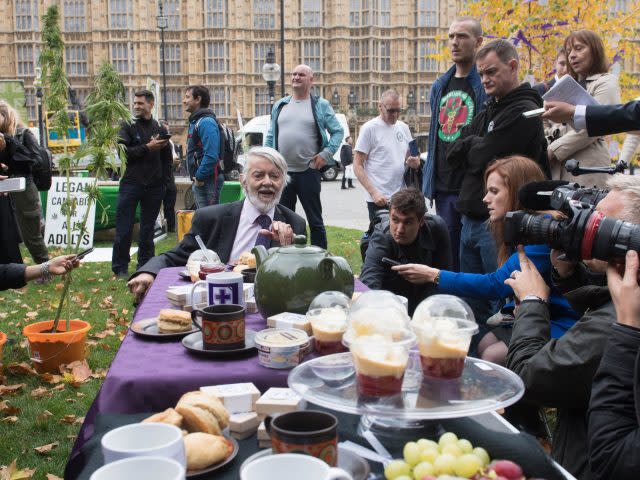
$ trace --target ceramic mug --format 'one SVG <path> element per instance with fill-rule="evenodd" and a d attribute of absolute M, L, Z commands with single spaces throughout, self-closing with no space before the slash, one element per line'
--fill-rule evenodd
<path fill-rule="evenodd" d="M 337 463 L 337 431 L 338 419 L 333 415 L 322 411 L 302 410 L 265 418 L 265 426 L 271 438 L 272 448 L 275 453 L 302 453 L 322 460 L 331 467 L 335 467 Z"/>
<path fill-rule="evenodd" d="M 306 455 L 289 453 L 283 454 L 271 455 L 257 459 L 247 465 L 241 470 L 240 475 L 241 480 L 272 480 L 276 478 L 280 480 L 353 480 L 353 477 L 347 472 L 341 469 L 329 467 L 326 463 L 316 458 Z"/>
<path fill-rule="evenodd" d="M 208 273 L 205 280 L 201 280 L 193 284 L 190 295 L 191 301 L 191 305 L 197 305 L 194 301 L 194 295 L 197 288 L 200 284 L 206 286 L 208 305 L 218 305 L 233 304 L 245 306 L 243 287 L 243 277 L 241 273 L 233 272 Z"/>
<path fill-rule="evenodd" d="M 231 304 L 223 305 L 210 305 L 200 310 L 194 310 L 191 312 L 192 320 L 196 327 L 202 331 L 203 346 L 204 350 L 231 350 L 245 347 L 245 308 L 243 305 Z"/>
<path fill-rule="evenodd" d="M 105 464 L 132 457 L 149 456 L 171 458 L 177 461 L 181 466 L 186 467 L 186 459 L 182 431 L 174 425 L 158 423 L 135 423 L 116 428 L 106 433 L 101 440 L 102 450 Z"/>
<path fill-rule="evenodd" d="M 124 479 L 149 480 L 184 480 L 186 477 L 185 467 L 176 461 L 170 458 L 158 457 L 154 456 L 150 457 L 133 457 L 127 458 L 106 464 L 97 470 L 91 475 L 90 480 L 117 480 Z"/>

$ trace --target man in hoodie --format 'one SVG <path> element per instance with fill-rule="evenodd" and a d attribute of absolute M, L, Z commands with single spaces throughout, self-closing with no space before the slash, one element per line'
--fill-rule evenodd
<path fill-rule="evenodd" d="M 197 209 L 218 203 L 224 180 L 223 172 L 220 166 L 219 156 L 220 148 L 220 136 L 216 116 L 212 109 L 208 108 L 210 103 L 210 94 L 208 89 L 202 85 L 188 86 L 182 99 L 185 110 L 190 114 L 187 147 L 187 170 L 193 182 L 192 187 Z"/>
<path fill-rule="evenodd" d="M 165 174 L 172 161 L 172 157 L 167 137 L 168 133 L 152 115 L 154 100 L 153 92 L 147 90 L 141 90 L 134 93 L 134 122 L 122 124 L 119 134 L 119 141 L 126 149 L 126 170 L 120 182 L 118 200 L 116 211 L 116 230 L 112 255 L 112 270 L 118 278 L 127 278 L 133 227 L 137 205 L 140 204 L 140 229 L 138 243 L 138 267 L 143 265 L 154 256 L 154 245 L 153 241 L 154 225 L 160 209 L 165 190 Z"/>
<path fill-rule="evenodd" d="M 448 46 L 453 66 L 434 82 L 430 95 L 431 115 L 432 121 L 430 126 L 428 152 L 423 175 L 423 192 L 426 197 L 435 201 L 436 212 L 446 222 L 451 240 L 454 271 L 459 271 L 459 253 L 461 226 L 461 216 L 455 206 L 457 201 L 464 172 L 451 166 L 447 160 L 447 148 L 459 138 L 462 129 L 471 122 L 474 115 L 485 108 L 486 95 L 482 86 L 475 64 L 475 55 L 483 40 L 481 23 L 473 17 L 459 17 L 452 22 L 448 34 Z"/>
<path fill-rule="evenodd" d="M 482 200 L 485 193 L 484 173 L 487 167 L 494 159 L 518 154 L 526 156 L 538 162 L 548 177 L 549 169 L 546 151 L 547 146 L 541 119 L 536 117 L 527 119 L 521 113 L 542 107 L 542 100 L 539 95 L 528 83 L 520 84 L 518 77 L 519 58 L 515 48 L 509 41 L 497 39 L 479 49 L 476 55 L 476 67 L 486 94 L 489 98 L 486 109 L 475 115 L 470 124 L 463 129 L 458 140 L 450 146 L 446 160 L 452 167 L 464 171 L 459 197 L 456 206 L 462 217 L 462 227 L 460 245 L 460 271 L 471 273 L 490 273 L 497 269 L 497 258 L 496 245 L 487 225 L 488 211 Z M 473 301 L 471 306 L 478 320 L 481 324 L 497 310 L 497 305 L 488 301 Z"/>

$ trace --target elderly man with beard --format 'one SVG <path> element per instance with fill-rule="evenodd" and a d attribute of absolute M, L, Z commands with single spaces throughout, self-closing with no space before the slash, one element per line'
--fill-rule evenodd
<path fill-rule="evenodd" d="M 249 151 L 245 171 L 240 177 L 246 198 L 232 203 L 209 206 L 197 210 L 194 216 L 191 229 L 175 248 L 151 259 L 137 271 L 128 283 L 129 288 L 138 300 L 142 298 L 162 268 L 186 265 L 189 255 L 199 248 L 195 239 L 196 235 L 200 235 L 207 247 L 217 253 L 223 263 L 230 263 L 237 259 L 242 252 L 251 250 L 254 245 L 261 244 L 267 247 L 292 244 L 294 234 L 306 234 L 306 223 L 304 219 L 284 206 L 278 204 L 287 179 L 287 163 L 277 151 L 268 147 L 255 147 Z"/>

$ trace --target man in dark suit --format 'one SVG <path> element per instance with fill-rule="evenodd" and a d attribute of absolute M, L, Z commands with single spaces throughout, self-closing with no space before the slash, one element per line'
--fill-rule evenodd
<path fill-rule="evenodd" d="M 598 136 L 631 131 L 640 129 L 640 101 L 635 100 L 622 105 L 600 105 L 594 106 L 574 105 L 563 102 L 545 102 L 545 113 L 541 116 L 557 122 L 573 122 L 575 130 L 586 128 L 589 136 Z"/>
<path fill-rule="evenodd" d="M 151 259 L 134 274 L 128 283 L 129 288 L 138 301 L 144 295 L 161 269 L 166 267 L 186 265 L 189 255 L 199 248 L 195 239 L 196 235 L 200 235 L 207 248 L 215 251 L 222 262 L 227 263 L 237 259 L 242 252 L 251 250 L 253 246 L 259 243 L 268 247 L 292 244 L 294 234 L 306 234 L 306 223 L 304 219 L 284 206 L 278 205 L 287 177 L 287 163 L 277 151 L 268 147 L 257 147 L 249 150 L 245 172 L 240 176 L 246 198 L 236 202 L 205 207 L 197 210 L 194 216 L 191 229 L 175 248 Z"/>

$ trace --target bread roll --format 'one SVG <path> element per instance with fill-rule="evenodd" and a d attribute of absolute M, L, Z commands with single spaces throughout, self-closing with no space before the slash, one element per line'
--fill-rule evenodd
<path fill-rule="evenodd" d="M 231 443 L 223 437 L 200 432 L 187 434 L 184 438 L 185 450 L 187 462 L 187 470 L 200 470 L 222 461 L 230 455 L 233 447 Z"/>
<path fill-rule="evenodd" d="M 239 264 L 247 265 L 248 268 L 256 268 L 256 259 L 255 255 L 249 252 L 242 252 L 239 257 L 238 261 L 238 265 Z"/>
<path fill-rule="evenodd" d="M 217 397 L 206 394 L 200 391 L 196 391 L 186 393 L 181 397 L 176 407 L 176 411 L 183 416 L 186 427 L 191 431 L 198 431 L 215 434 L 220 434 L 222 429 L 228 427 L 229 417 L 228 412 L 222 403 Z"/>
<path fill-rule="evenodd" d="M 142 423 L 164 423 L 176 426 L 180 428 L 182 424 L 183 419 L 181 415 L 172 408 L 169 408 L 164 411 L 153 415 L 143 420 Z"/>
<path fill-rule="evenodd" d="M 182 310 L 170 309 L 161 309 L 159 313 L 157 323 L 159 333 L 172 333 L 190 331 L 192 327 L 192 323 L 191 314 Z"/>
<path fill-rule="evenodd" d="M 238 264 L 233 268 L 233 272 L 239 273 L 246 269 L 251 268 L 247 265 L 243 264 Z"/>

